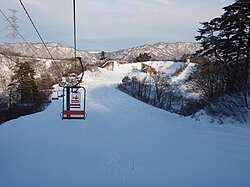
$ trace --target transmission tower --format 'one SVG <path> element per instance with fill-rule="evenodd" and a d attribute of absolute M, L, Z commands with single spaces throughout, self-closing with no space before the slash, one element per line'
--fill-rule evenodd
<path fill-rule="evenodd" d="M 16 38 L 17 39 L 19 34 L 18 33 L 19 27 L 18 23 L 18 19 L 16 15 L 16 12 L 17 14 L 18 10 L 11 9 L 7 9 L 12 13 L 12 17 L 11 15 L 8 19 L 10 23 L 10 25 L 6 27 L 6 29 L 10 30 L 10 34 L 7 36 L 12 38 L 14 43 L 16 42 Z"/>

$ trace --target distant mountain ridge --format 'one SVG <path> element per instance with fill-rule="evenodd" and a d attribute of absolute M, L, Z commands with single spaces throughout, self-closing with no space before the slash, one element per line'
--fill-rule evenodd
<path fill-rule="evenodd" d="M 113 52 L 107 53 L 107 58 L 119 60 L 133 60 L 141 53 L 149 53 L 152 58 L 152 60 L 166 60 L 179 59 L 182 55 L 187 54 L 192 54 L 194 53 L 201 48 L 200 44 L 196 43 L 187 42 L 169 43 L 160 42 L 152 45 L 148 44 L 132 48 L 117 51 Z"/>
<path fill-rule="evenodd" d="M 140 53 L 149 53 L 153 60 L 167 60 L 178 59 L 184 54 L 192 54 L 200 48 L 200 44 L 189 42 L 168 43 L 162 42 L 154 44 L 147 44 L 140 46 L 135 47 L 106 53 L 105 56 L 108 59 L 119 60 L 134 61 Z M 0 43 L 0 51 L 4 53 L 13 52 L 21 55 L 22 56 L 41 58 L 52 58 L 48 52 L 42 43 L 28 43 L 30 44 L 22 43 Z M 65 59 L 74 57 L 74 50 L 72 47 L 63 45 L 58 43 L 51 42 L 46 44 L 47 48 L 55 59 Z M 82 57 L 84 61 L 94 64 L 100 57 L 100 53 L 93 53 L 86 51 L 82 50 L 78 50 L 76 55 Z"/>
<path fill-rule="evenodd" d="M 3 52 L 3 51 L 8 52 L 12 52 L 20 54 L 22 56 L 40 58 L 51 58 L 50 54 L 48 52 L 45 47 L 42 43 L 0 43 L 0 51 Z M 65 59 L 74 58 L 74 50 L 72 47 L 63 45 L 58 43 L 50 42 L 52 43 L 46 43 L 46 45 L 49 51 L 54 59 Z M 82 51 L 77 51 L 77 56 L 81 56 L 85 61 L 92 62 L 97 60 L 95 55 L 87 51 L 86 51 L 80 50 Z"/>

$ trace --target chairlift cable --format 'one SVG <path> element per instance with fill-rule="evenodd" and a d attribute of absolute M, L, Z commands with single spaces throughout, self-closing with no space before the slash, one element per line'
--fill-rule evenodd
<path fill-rule="evenodd" d="M 22 1 L 23 0 L 19 0 L 19 1 L 21 4 L 25 12 L 33 26 L 38 35 L 46 49 L 52 59 L 54 60 L 54 59 L 48 48 L 45 43 L 39 32 L 30 16 Z"/>
<path fill-rule="evenodd" d="M 12 62 L 17 63 L 18 63 L 18 62 L 12 59 L 12 58 L 5 54 L 1 52 L 0 53 L 0 54 L 12 61 Z"/>
<path fill-rule="evenodd" d="M 78 59 L 81 65 L 82 71 L 81 78 L 77 82 L 75 85 L 67 85 L 63 87 L 63 93 L 65 93 L 63 97 L 63 107 L 61 115 L 62 120 L 63 119 L 86 119 L 87 115 L 86 114 L 85 108 L 86 104 L 86 90 L 84 87 L 80 86 L 84 73 L 84 69 L 83 64 L 81 60 L 81 57 L 77 57 L 76 54 L 76 25 L 75 6 L 75 0 L 73 0 L 73 5 L 74 33 L 74 38 L 75 58 L 75 64 L 77 59 Z M 83 94 L 82 96 L 80 95 Z"/>
<path fill-rule="evenodd" d="M 23 8 L 30 21 L 39 37 L 46 49 L 50 56 L 52 60 L 55 60 L 48 48 L 45 43 L 43 39 L 35 25 L 27 10 L 24 5 L 22 1 L 20 0 L 19 1 Z M 61 72 L 59 67 L 57 66 L 56 62 L 51 61 L 53 62 L 52 63 L 56 64 L 54 65 L 58 67 L 56 69 L 59 73 L 61 78 L 63 74 L 62 72 Z"/>
<path fill-rule="evenodd" d="M 77 53 L 76 55 L 77 50 L 76 35 L 76 11 L 75 4 L 75 0 L 73 0 L 73 18 L 74 22 L 73 20 L 74 27 L 73 25 L 74 29 L 73 27 L 74 33 L 74 47 L 75 61 L 75 72 L 76 70 L 76 61 Z"/>
<path fill-rule="evenodd" d="M 76 5 L 75 0 L 73 0 L 73 22 L 74 26 L 73 24 L 74 36 L 74 42 L 75 58 L 75 72 L 76 70 L 76 60 L 78 59 L 81 65 L 82 73 L 80 80 L 74 85 L 76 86 L 80 85 L 80 84 L 83 78 L 84 73 L 84 69 L 83 64 L 80 57 L 77 57 L 77 40 L 76 25 Z"/>
<path fill-rule="evenodd" d="M 11 22 L 3 12 L 4 11 L 0 10 L 1 13 L 9 23 L 15 30 L 18 34 L 19 36 L 20 34 L 20 36 L 24 41 L 32 50 L 34 53 L 35 54 L 37 55 L 36 52 L 25 39 L 15 26 L 14 26 L 12 22 L 11 24 Z"/>
<path fill-rule="evenodd" d="M 35 55 L 36 54 L 37 56 L 37 54 L 33 47 L 31 47 L 31 46 L 25 39 L 22 35 L 14 26 L 3 12 L 4 11 L 0 10 L 1 13 L 5 18 L 11 25 L 21 37 L 27 45 L 31 48 Z M 1 54 L 12 61 L 16 63 L 18 63 L 18 62 L 13 60 L 12 58 L 8 56 L 3 53 L 0 53 Z M 57 72 L 58 70 L 61 77 L 62 74 L 57 67 Z M 56 62 L 55 65 L 57 66 Z"/>

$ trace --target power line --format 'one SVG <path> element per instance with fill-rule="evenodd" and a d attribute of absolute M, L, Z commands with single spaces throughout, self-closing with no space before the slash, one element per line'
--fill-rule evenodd
<path fill-rule="evenodd" d="M 55 60 L 52 55 L 45 43 L 39 32 L 30 16 L 22 1 L 20 0 L 19 1 L 23 8 L 30 21 L 39 37 L 45 47 L 51 58 L 51 59 Z M 56 67 L 56 70 L 59 72 L 60 76 L 61 78 L 62 76 L 62 72 L 61 72 L 59 67 L 57 66 L 56 62 L 52 61 Z"/>
<path fill-rule="evenodd" d="M 53 57 L 46 45 L 38 30 L 35 25 L 28 12 L 21 0 L 19 0 L 19 1 L 23 8 L 25 12 L 33 26 L 36 32 L 41 40 L 47 51 L 53 60 L 55 59 Z"/>
<path fill-rule="evenodd" d="M 83 41 L 84 42 L 97 45 L 98 46 L 106 47 L 111 48 L 115 50 L 119 49 L 120 47 L 115 45 L 111 45 L 104 42 L 92 41 L 94 40 L 84 38 L 78 35 L 77 38 Z M 72 35 L 57 31 L 53 30 L 53 29 L 42 26 L 38 26 L 40 27 L 40 30 L 48 31 L 48 32 L 63 36 L 69 38 L 73 39 L 72 38 Z M 27 21 L 20 19 L 23 22 L 28 23 Z"/>
<path fill-rule="evenodd" d="M 4 11 L 0 10 L 1 14 L 5 17 L 8 22 L 9 22 L 13 29 L 15 29 L 16 32 L 24 41 L 32 50 L 34 53 L 35 55 L 36 53 L 37 52 L 33 49 L 34 48 L 30 46 L 30 45 L 25 39 L 15 26 L 15 24 L 14 26 L 11 22 L 3 12 Z"/>
<path fill-rule="evenodd" d="M 18 62 L 12 59 L 12 58 L 1 52 L 0 53 L 0 54 L 12 61 L 16 63 L 18 63 Z"/>
<path fill-rule="evenodd" d="M 77 38 L 86 43 L 93 44 L 98 46 L 110 48 L 114 50 L 116 50 L 120 48 L 119 46 L 113 45 L 108 44 L 103 42 L 93 41 L 94 40 L 84 38 L 80 36 L 77 36 Z M 44 27 L 45 26 L 40 26 L 40 30 L 45 30 L 51 33 L 52 33 L 63 36 L 69 38 L 73 39 L 72 38 L 72 35 L 61 32 L 56 31 L 50 28 Z M 27 21 L 20 19 L 23 23 L 24 22 L 28 23 Z M 77 51 L 79 51 L 78 49 Z"/>

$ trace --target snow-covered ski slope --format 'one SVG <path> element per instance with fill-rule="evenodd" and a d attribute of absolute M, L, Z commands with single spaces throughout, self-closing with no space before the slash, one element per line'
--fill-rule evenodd
<path fill-rule="evenodd" d="M 222 125 L 210 124 L 209 119 L 204 115 L 200 122 L 190 118 L 181 117 L 153 107 L 139 101 L 127 95 L 116 89 L 116 84 L 120 82 L 124 74 L 101 69 L 101 73 L 85 73 L 84 85 L 87 89 L 87 109 L 88 117 L 85 121 L 77 120 L 60 120 L 60 114 L 62 105 L 61 100 L 55 101 L 43 112 L 19 118 L 8 122 L 0 126 L 0 187 L 113 187 L 173 187 L 177 186 L 208 187 L 250 187 L 250 130 L 248 125 L 237 126 L 226 124 Z"/>

